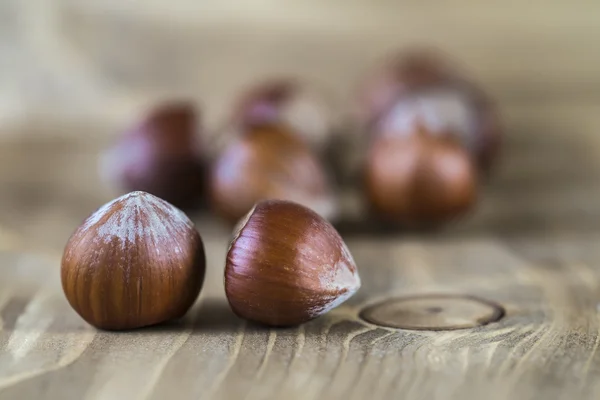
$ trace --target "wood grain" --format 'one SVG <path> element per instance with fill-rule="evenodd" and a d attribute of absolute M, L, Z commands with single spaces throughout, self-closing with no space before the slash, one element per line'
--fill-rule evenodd
<path fill-rule="evenodd" d="M 77 139 L 67 136 L 52 139 L 35 129 L 0 145 L 0 293 L 0 399 L 103 399 L 122 398 L 145 399 L 254 399 L 277 398 L 302 399 L 382 399 L 402 397 L 408 399 L 559 399 L 563 398 L 594 399 L 600 394 L 600 321 L 598 314 L 600 299 L 600 194 L 598 190 L 600 145 L 595 103 L 558 103 L 553 101 L 507 106 L 508 134 L 503 162 L 496 177 L 486 186 L 486 195 L 477 212 L 465 221 L 433 235 L 382 235 L 366 232 L 348 232 L 344 234 L 361 272 L 363 287 L 349 302 L 325 316 L 297 328 L 271 330 L 242 321 L 233 315 L 224 297 L 222 275 L 230 231 L 207 215 L 193 216 L 205 241 L 208 263 L 207 280 L 199 302 L 184 320 L 164 326 L 123 333 L 98 332 L 84 323 L 69 307 L 59 285 L 59 263 L 63 245 L 81 220 L 114 194 L 101 185 L 96 175 L 97 155 L 109 140 L 103 133 Z M 367 307 L 392 298 L 441 294 L 474 296 L 501 304 L 507 313 L 500 321 L 476 328 L 441 332 L 391 329 L 366 322 L 358 314 Z"/>
<path fill-rule="evenodd" d="M 125 333 L 96 332 L 77 317 L 65 301 L 55 276 L 59 258 L 19 253 L 2 252 L 0 360 L 0 398 L 160 398 L 288 398 L 297 399 L 328 398 L 426 398 L 496 399 L 521 398 L 596 398 L 600 365 L 597 308 L 600 298 L 598 269 L 590 263 L 590 249 L 599 235 L 574 238 L 566 245 L 559 239 L 502 241 L 493 239 L 472 238 L 464 240 L 409 238 L 403 241 L 349 240 L 349 245 L 363 271 L 364 290 L 350 302 L 322 318 L 293 329 L 270 330 L 241 321 L 231 313 L 222 295 L 222 260 L 227 244 L 223 239 L 209 241 L 211 265 L 205 292 L 198 304 L 184 320 L 169 325 Z M 478 328 L 443 332 L 396 330 L 375 326 L 359 319 L 357 313 L 367 305 L 392 296 L 429 293 L 470 294 L 496 301 L 504 306 L 508 313 L 501 321 Z M 560 257 L 562 246 L 570 248 L 569 261 Z"/>

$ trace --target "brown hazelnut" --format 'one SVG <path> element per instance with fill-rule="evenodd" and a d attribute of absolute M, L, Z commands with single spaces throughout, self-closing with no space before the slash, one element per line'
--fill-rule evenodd
<path fill-rule="evenodd" d="M 70 238 L 64 250 L 61 268 L 62 285 L 67 299 L 76 312 L 90 324 L 102 329 L 117 330 L 138 328 L 182 317 L 194 303 L 201 289 L 205 273 L 205 256 L 203 243 L 193 224 L 183 212 L 161 199 L 145 192 L 132 192 L 107 203 L 86 219 Z"/>
<path fill-rule="evenodd" d="M 243 92 L 234 108 L 233 120 L 244 126 L 261 125 L 267 123 L 278 123 L 288 126 L 290 131 L 304 140 L 314 151 L 321 153 L 326 150 L 335 134 L 338 125 L 336 112 L 333 107 L 333 103 L 325 91 L 315 85 L 309 85 L 291 78 L 281 78 L 264 81 L 250 88 Z"/>
<path fill-rule="evenodd" d="M 124 134 L 116 145 L 106 152 L 101 161 L 101 172 L 104 178 L 117 186 L 124 191 L 144 191 L 155 195 L 182 209 L 195 209 L 201 205 L 205 194 L 206 170 L 196 137 L 197 119 L 193 105 L 185 102 L 174 102 L 160 105 L 150 111 L 141 122 Z"/>
<path fill-rule="evenodd" d="M 418 124 L 412 135 L 404 137 L 388 136 L 383 135 L 375 139 L 368 153 L 365 172 L 366 195 L 373 210 L 388 222 L 411 228 L 431 228 L 463 215 L 474 206 L 477 198 L 477 172 L 467 152 L 450 136 L 446 137 L 434 135 Z"/>
<path fill-rule="evenodd" d="M 331 224 L 309 209 L 293 202 L 277 200 L 259 202 L 238 225 L 227 255 L 225 270 L 225 289 L 228 300 L 234 312 L 242 318 L 273 326 L 288 326 L 300 324 L 317 317 L 341 304 L 356 292 L 361 284 L 355 263 L 343 240 Z"/>
<path fill-rule="evenodd" d="M 249 211 L 258 201 L 268 199 L 283 199 L 297 202 L 312 209 L 327 219 L 334 219 L 337 214 L 337 205 L 329 178 L 320 162 L 307 145 L 283 126 L 272 124 L 250 126 L 234 140 L 230 144 L 214 163 L 211 173 L 210 184 L 211 201 L 216 212 L 223 217 L 233 223 L 237 221 Z"/>
<path fill-rule="evenodd" d="M 439 53 L 428 50 L 409 50 L 394 57 L 385 63 L 367 79 L 361 91 L 360 102 L 361 116 L 368 126 L 368 130 L 375 135 L 383 131 L 387 134 L 408 135 L 412 134 L 415 121 L 419 120 L 432 135 L 454 134 L 462 145 L 467 149 L 480 170 L 487 172 L 496 160 L 501 138 L 502 130 L 497 112 L 490 98 L 473 82 L 466 79 Z"/>

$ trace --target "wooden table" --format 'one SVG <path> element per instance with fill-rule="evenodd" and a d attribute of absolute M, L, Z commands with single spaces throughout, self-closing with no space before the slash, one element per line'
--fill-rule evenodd
<path fill-rule="evenodd" d="M 289 13 L 289 40 L 300 44 L 297 55 L 260 29 L 262 21 L 275 23 L 276 30 L 284 30 L 287 21 L 254 10 L 238 32 L 253 31 L 247 43 L 273 62 L 255 61 L 248 73 L 291 66 L 291 56 L 311 59 L 310 47 L 323 56 L 321 64 L 307 62 L 307 75 L 330 78 L 335 88 L 342 88 L 370 58 L 382 50 L 430 34 L 434 41 L 462 57 L 497 95 L 506 117 L 507 133 L 504 156 L 494 179 L 486 185 L 479 209 L 465 221 L 431 235 L 342 232 L 360 268 L 363 286 L 355 297 L 327 315 L 296 328 L 271 330 L 245 322 L 233 316 L 223 295 L 222 276 L 229 229 L 206 215 L 193 215 L 207 247 L 208 276 L 200 299 L 184 320 L 163 326 L 122 333 L 99 332 L 84 323 L 69 307 L 60 289 L 59 268 L 62 249 L 69 235 L 84 217 L 115 195 L 99 182 L 96 170 L 98 152 L 110 142 L 114 126 L 99 125 L 103 112 L 92 122 L 83 119 L 58 121 L 44 118 L 16 124 L 0 143 L 0 399 L 399 399 L 596 399 L 600 397 L 600 124 L 600 55 L 597 48 L 599 7 L 591 2 L 578 5 L 558 1 L 534 2 L 500 2 L 490 9 L 479 2 L 446 9 L 414 2 L 398 24 L 387 9 L 400 13 L 400 8 L 376 2 L 371 10 L 364 1 L 336 7 L 308 2 Z M 370 307 L 397 299 L 413 299 L 397 305 L 430 322 L 432 330 L 392 329 L 363 318 Z M 219 100 L 218 86 L 231 87 L 243 80 L 209 79 L 236 52 L 233 37 L 214 35 L 197 39 L 203 43 L 224 45 L 207 64 L 200 86 Z M 323 11 L 304 21 L 315 29 L 313 36 L 302 36 L 302 19 L 319 8 Z M 432 329 L 464 323 L 477 326 L 453 331 Z M 72 38 L 87 51 L 91 35 Z M 369 9 L 382 25 L 360 19 Z M 363 56 L 358 43 L 379 43 Z M 490 312 L 487 303 L 500 305 L 501 314 Z M 244 67 L 228 61 L 226 72 Z M 89 29 L 98 29 L 90 12 Z M 449 295 L 455 297 L 426 300 L 434 295 Z M 407 34 L 396 41 L 392 35 Z"/>
<path fill-rule="evenodd" d="M 31 133 L 17 136 L 0 146 L 0 399 L 162 398 L 274 398 L 305 399 L 362 398 L 455 399 L 564 398 L 593 399 L 600 394 L 599 312 L 600 296 L 600 204 L 596 155 L 600 154 L 600 118 L 584 105 L 542 104 L 508 111 L 510 131 L 504 161 L 494 181 L 485 190 L 485 196 L 476 215 L 435 235 L 402 235 L 346 234 L 346 240 L 360 268 L 364 286 L 354 298 L 328 315 L 294 329 L 269 330 L 237 319 L 230 311 L 223 294 L 222 274 L 229 230 L 202 214 L 194 217 L 208 249 L 208 275 L 200 301 L 183 322 L 127 333 L 98 332 L 85 324 L 67 305 L 59 284 L 59 264 L 63 244 L 80 221 L 114 194 L 102 188 L 95 172 L 97 153 L 109 139 L 101 135 L 96 139 L 50 139 Z M 398 297 L 427 296 L 433 294 L 470 295 L 500 304 L 506 313 L 499 321 L 469 329 L 446 331 L 393 329 L 366 322 L 358 315 L 372 304 Z M 428 304 L 442 324 L 454 318 L 476 321 L 479 311 L 455 305 L 454 301 L 442 300 Z M 570 129 L 578 136 L 561 135 L 560 129 Z M 413 304 L 414 312 L 423 312 L 423 307 Z"/>

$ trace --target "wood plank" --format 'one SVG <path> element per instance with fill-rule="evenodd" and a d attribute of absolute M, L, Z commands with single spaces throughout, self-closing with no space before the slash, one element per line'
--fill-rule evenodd
<path fill-rule="evenodd" d="M 558 240 L 520 239 L 507 242 L 475 238 L 456 240 L 415 237 L 399 242 L 395 240 L 349 240 L 349 245 L 361 269 L 364 285 L 357 297 L 328 315 L 297 328 L 272 330 L 238 320 L 227 307 L 222 291 L 222 262 L 227 244 L 225 239 L 209 239 L 209 272 L 202 299 L 182 322 L 128 333 L 95 332 L 76 316 L 64 299 L 57 281 L 58 257 L 2 252 L 1 311 L 3 326 L 0 336 L 0 398 L 111 398 L 128 394 L 134 398 L 163 398 L 168 395 L 178 398 L 285 398 L 298 399 L 329 398 L 406 398 L 481 399 L 538 398 L 559 399 L 569 395 L 583 400 L 597 396 L 599 372 L 597 306 L 599 299 L 598 253 L 593 246 L 598 236 L 584 240 L 579 237 L 567 243 Z M 506 316 L 499 322 L 477 328 L 444 332 L 397 330 L 370 324 L 357 317 L 360 310 L 383 299 L 429 293 L 469 294 L 496 301 L 506 309 Z M 567 260 L 561 250 L 566 245 L 570 250 Z"/>

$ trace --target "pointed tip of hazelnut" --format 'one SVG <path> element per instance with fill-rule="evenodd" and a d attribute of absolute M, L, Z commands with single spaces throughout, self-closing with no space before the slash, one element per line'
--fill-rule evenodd
<path fill-rule="evenodd" d="M 98 236 L 97 240 L 108 241 L 116 239 L 120 242 L 139 243 L 151 239 L 159 243 L 169 242 L 176 234 L 180 234 L 189 229 L 193 229 L 193 223 L 181 210 L 164 200 L 145 191 L 134 191 L 123 195 L 107 203 L 91 215 L 77 231 L 83 233 L 93 229 Z"/>
<path fill-rule="evenodd" d="M 356 265 L 346 245 L 333 226 L 311 209 L 289 201 L 279 200 L 267 200 L 259 203 L 239 224 L 228 252 L 225 271 L 225 286 L 227 297 L 234 311 L 241 317 L 268 325 L 279 326 L 297 325 L 317 317 L 340 305 L 357 292 L 361 284 Z"/>
<path fill-rule="evenodd" d="M 158 104 L 151 108 L 144 117 L 141 122 L 141 127 L 144 127 L 143 132 L 148 133 L 155 133 L 166 136 L 176 134 L 186 136 L 194 134 L 199 112 L 191 101 L 180 99 Z"/>
<path fill-rule="evenodd" d="M 305 83 L 294 77 L 268 79 L 246 89 L 234 110 L 233 120 L 245 127 L 256 126 L 274 123 L 280 123 L 291 128 L 293 132 L 314 150 L 320 153 L 326 150 L 336 132 L 340 117 L 330 93 L 319 85 Z"/>

